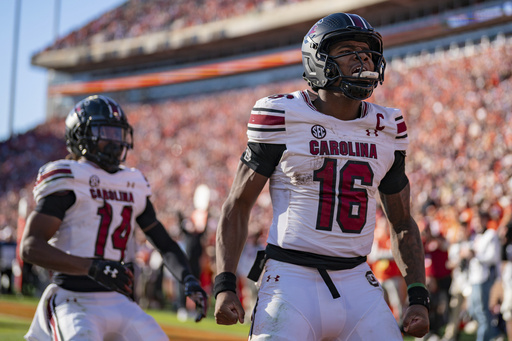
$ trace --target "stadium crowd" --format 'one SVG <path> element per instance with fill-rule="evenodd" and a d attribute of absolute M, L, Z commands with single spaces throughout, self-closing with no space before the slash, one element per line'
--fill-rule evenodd
<path fill-rule="evenodd" d="M 305 0 L 248 0 L 244 1 L 230 0 L 215 1 L 197 0 L 178 0 L 170 2 L 166 0 L 128 0 L 122 5 L 104 14 L 82 27 L 58 39 L 45 50 L 53 50 L 73 47 L 128 38 L 132 38 L 155 32 L 160 32 L 166 30 L 174 30 L 203 24 L 272 9 L 279 6 L 303 1 Z"/>
<path fill-rule="evenodd" d="M 481 43 L 389 61 L 384 84 L 377 88 L 371 100 L 383 105 L 401 108 L 407 122 L 410 141 L 406 165 L 411 185 L 414 215 L 424 236 L 428 283 L 432 296 L 431 320 L 433 333 L 441 334 L 446 328 L 447 338 L 454 337 L 465 323 L 468 329 L 477 313 L 469 314 L 472 305 L 468 262 L 475 257 L 475 249 L 465 253 L 461 251 L 486 230 L 494 230 L 499 238 L 499 251 L 512 248 L 512 127 L 509 123 L 512 116 L 512 40 L 500 37 L 492 42 L 485 39 Z M 208 225 L 201 237 L 203 252 L 199 259 L 202 283 L 209 291 L 215 268 L 215 232 L 221 204 L 227 195 L 245 136 L 250 109 L 257 99 L 273 93 L 284 93 L 307 88 L 305 81 L 295 80 L 255 87 L 194 96 L 157 103 L 123 106 L 135 131 L 135 150 L 129 153 L 126 165 L 138 167 L 152 184 L 153 200 L 161 220 L 173 236 L 179 239 L 183 237 L 179 216 L 192 217 L 194 212 L 193 197 L 198 184 L 206 184 L 211 190 Z M 0 144 L 0 230 L 18 226 L 18 202 L 23 196 L 32 205 L 31 191 L 38 168 L 46 162 L 66 155 L 63 138 L 64 122 L 55 120 Z M 147 306 L 166 307 L 176 300 L 175 285 L 168 274 L 163 273 L 158 260 L 153 260 L 151 251 L 141 237 L 140 265 L 146 287 L 137 291 Z M 377 219 L 375 248 L 370 261 L 376 274 L 387 290 L 389 301 L 398 318 L 405 296 L 403 283 L 399 281 L 390 255 L 385 219 Z M 263 245 L 272 213 L 268 191 L 264 191 L 255 206 L 250 223 L 252 246 Z M 494 267 L 496 274 L 489 289 L 491 307 L 481 307 L 490 318 L 489 323 L 504 329 L 498 312 L 501 300 L 500 256 Z M 240 275 L 247 275 L 246 266 L 240 266 Z M 250 309 L 251 294 L 244 297 Z M 247 289 L 248 284 L 240 282 L 240 286 Z"/>

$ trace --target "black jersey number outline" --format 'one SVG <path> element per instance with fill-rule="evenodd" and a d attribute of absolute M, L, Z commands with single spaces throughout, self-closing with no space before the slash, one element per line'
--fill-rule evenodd
<path fill-rule="evenodd" d="M 366 189 L 361 187 L 356 187 L 356 180 L 360 180 L 360 185 L 365 186 L 372 186 L 374 174 L 368 162 L 352 161 L 346 162 L 339 172 L 340 181 L 338 186 L 337 211 L 336 207 L 337 159 L 325 158 L 324 163 L 320 169 L 314 171 L 314 181 L 320 181 L 319 200 L 317 216 L 316 229 L 319 230 L 331 231 L 334 217 L 343 232 L 357 234 L 361 232 L 366 223 L 368 206 L 368 193 Z"/>
<path fill-rule="evenodd" d="M 133 210 L 132 206 L 124 206 L 121 213 L 122 220 L 119 226 L 114 231 L 111 237 L 113 248 L 121 251 L 120 261 L 124 260 L 124 258 L 126 247 L 131 231 L 131 219 Z M 95 245 L 95 256 L 100 257 L 104 257 L 105 250 L 111 222 L 112 222 L 112 206 L 105 201 L 103 207 L 98 208 L 97 214 L 101 217 L 100 224 L 99 224 L 97 237 Z"/>

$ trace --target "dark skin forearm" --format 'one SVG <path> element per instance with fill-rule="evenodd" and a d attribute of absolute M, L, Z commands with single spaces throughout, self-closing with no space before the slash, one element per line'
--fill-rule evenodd
<path fill-rule="evenodd" d="M 248 224 L 251 210 L 259 194 L 265 185 L 267 178 L 255 172 L 245 165 L 240 162 L 235 177 L 229 196 L 223 205 L 220 220 L 218 226 L 216 240 L 216 253 L 217 273 L 228 272 L 236 273 L 235 272 L 248 235 Z"/>
<path fill-rule="evenodd" d="M 401 192 L 390 195 L 381 194 L 381 201 L 385 212 L 391 225 L 391 233 L 392 251 L 396 262 L 407 284 L 417 283 L 421 283 L 425 284 L 425 279 L 424 252 L 420 234 L 417 224 L 410 214 L 410 187 L 408 184 Z"/>
<path fill-rule="evenodd" d="M 424 254 L 420 233 L 417 225 L 410 213 L 410 188 L 409 184 L 400 192 L 395 194 L 387 195 L 381 193 L 381 200 L 383 207 L 391 226 L 391 235 L 392 251 L 396 262 L 404 278 L 407 285 L 414 283 L 420 283 L 425 284 L 425 277 Z M 429 326 L 428 309 L 422 305 L 415 304 L 408 307 L 405 311 L 403 317 L 403 324 L 404 332 L 415 337 L 422 337 L 429 331 Z"/>
<path fill-rule="evenodd" d="M 60 228 L 61 220 L 52 216 L 36 212 L 32 212 L 29 217 L 20 246 L 20 255 L 23 261 L 30 263 L 52 270 L 72 275 L 87 275 L 89 269 L 92 263 L 91 259 L 76 256 L 68 254 L 48 244 L 48 241 L 56 232 Z"/>
<path fill-rule="evenodd" d="M 223 206 L 221 215 L 217 230 L 216 241 L 216 257 L 217 273 L 227 272 L 236 273 L 237 266 L 248 234 L 248 224 L 251 210 L 258 196 L 269 179 L 255 172 L 243 163 L 239 162 L 235 178 L 228 197 Z M 228 325 L 238 323 L 236 322 L 244 323 L 245 312 L 238 297 L 234 292 L 228 291 L 223 291 L 216 296 L 215 315 L 217 324 Z"/>

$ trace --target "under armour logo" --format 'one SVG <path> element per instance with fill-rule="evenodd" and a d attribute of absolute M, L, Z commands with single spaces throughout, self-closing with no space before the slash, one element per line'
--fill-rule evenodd
<path fill-rule="evenodd" d="M 105 275 L 109 275 L 110 273 L 111 278 L 116 278 L 119 271 L 116 269 L 111 269 L 110 265 L 107 265 L 104 270 L 103 272 Z"/>
<path fill-rule="evenodd" d="M 378 136 L 378 131 L 375 129 L 373 129 L 373 132 L 368 129 L 366 129 L 366 135 L 369 136 L 372 134 L 374 134 L 374 136 Z"/>
<path fill-rule="evenodd" d="M 275 282 L 279 281 L 280 276 L 278 275 L 277 275 L 274 277 L 273 278 L 270 274 L 269 276 L 268 274 L 267 279 L 266 281 L 269 282 L 272 278 Z"/>

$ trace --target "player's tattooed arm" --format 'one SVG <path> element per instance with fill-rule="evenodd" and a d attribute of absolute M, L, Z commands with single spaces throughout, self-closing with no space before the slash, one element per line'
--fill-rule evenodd
<path fill-rule="evenodd" d="M 421 283 L 425 284 L 424 252 L 420 234 L 418 227 L 410 212 L 410 186 L 409 184 L 397 194 L 385 194 L 381 193 L 381 200 L 383 207 L 391 226 L 391 238 L 393 255 L 405 279 L 407 284 L 417 283 Z"/>

